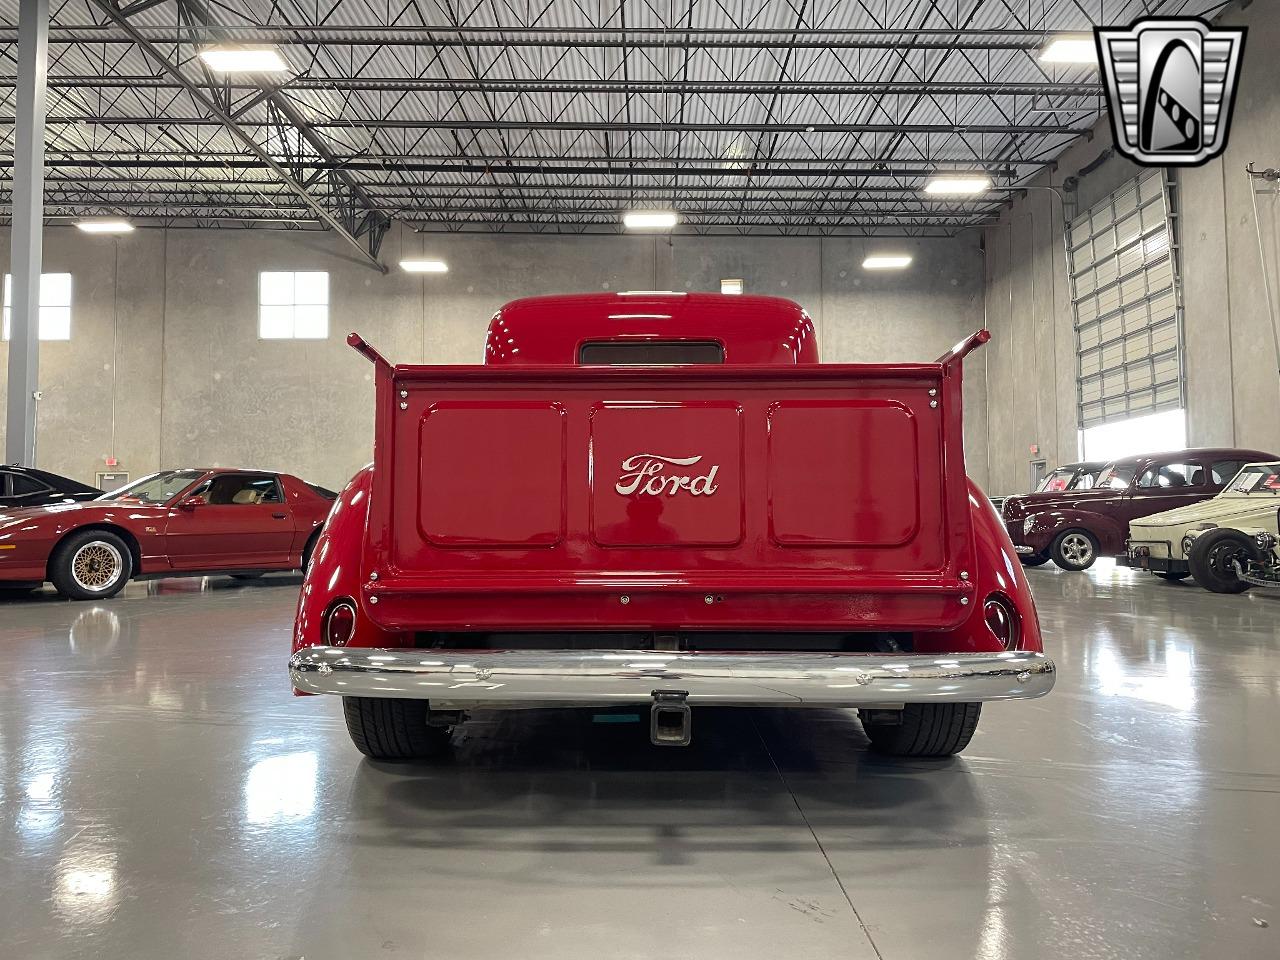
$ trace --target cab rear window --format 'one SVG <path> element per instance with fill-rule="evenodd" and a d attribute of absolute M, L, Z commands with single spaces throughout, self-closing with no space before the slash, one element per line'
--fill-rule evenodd
<path fill-rule="evenodd" d="M 646 365 L 657 366 L 703 364 L 724 364 L 724 345 L 714 341 L 609 340 L 583 342 L 579 349 L 578 363 L 588 365 Z"/>

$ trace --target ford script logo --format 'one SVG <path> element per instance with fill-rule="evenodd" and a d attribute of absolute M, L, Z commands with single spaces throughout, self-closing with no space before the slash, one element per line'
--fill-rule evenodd
<path fill-rule="evenodd" d="M 655 454 L 637 454 L 621 461 L 621 475 L 615 485 L 616 493 L 625 496 L 645 494 L 656 496 L 662 495 L 673 496 L 684 489 L 694 496 L 709 496 L 715 493 L 718 487 L 715 481 L 719 465 L 712 465 L 703 475 L 691 475 L 691 471 L 677 469 L 694 467 L 702 460 L 701 456 L 682 458 L 667 457 Z"/>

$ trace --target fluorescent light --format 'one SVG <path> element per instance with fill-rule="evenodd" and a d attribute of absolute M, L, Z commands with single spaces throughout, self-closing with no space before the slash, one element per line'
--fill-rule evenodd
<path fill-rule="evenodd" d="M 84 232 L 92 234 L 119 234 L 133 232 L 134 226 L 126 220 L 118 219 L 79 220 L 76 224 L 77 228 Z"/>
<path fill-rule="evenodd" d="M 723 294 L 734 294 L 739 295 L 743 293 L 744 289 L 744 281 L 741 279 L 721 279 L 720 292 Z"/>
<path fill-rule="evenodd" d="M 937 174 L 928 180 L 923 188 L 925 193 L 936 195 L 972 195 L 986 192 L 991 189 L 992 183 L 989 177 L 984 174 Z"/>
<path fill-rule="evenodd" d="M 238 72 L 261 73 L 284 72 L 289 70 L 289 65 L 274 47 L 252 47 L 228 45 L 208 47 L 201 50 L 199 56 L 208 66 L 217 71 L 229 73 Z"/>
<path fill-rule="evenodd" d="M 623 218 L 624 225 L 627 229 L 638 230 L 669 230 L 675 227 L 679 220 L 677 212 L 666 210 L 639 210 L 627 212 Z"/>
<path fill-rule="evenodd" d="M 913 257 L 909 255 L 894 254 L 890 255 L 869 255 L 863 260 L 862 267 L 869 270 L 902 269 L 908 266 L 912 261 Z"/>
<path fill-rule="evenodd" d="M 1097 48 L 1093 36 L 1078 35 L 1076 36 L 1059 36 L 1049 40 L 1041 48 L 1037 56 L 1041 62 L 1066 64 L 1097 65 Z"/>
<path fill-rule="evenodd" d="M 438 260 L 416 259 L 406 259 L 400 261 L 400 267 L 407 272 L 416 273 L 448 273 L 448 266 L 444 261 Z"/>

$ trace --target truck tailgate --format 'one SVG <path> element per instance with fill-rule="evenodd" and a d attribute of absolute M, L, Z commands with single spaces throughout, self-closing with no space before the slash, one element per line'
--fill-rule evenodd
<path fill-rule="evenodd" d="M 968 613 L 972 548 L 961 437 L 960 363 L 667 368 L 384 366 L 379 371 L 376 451 L 366 575 L 374 574 L 375 620 L 392 629 L 615 628 L 945 629 L 957 625 Z"/>

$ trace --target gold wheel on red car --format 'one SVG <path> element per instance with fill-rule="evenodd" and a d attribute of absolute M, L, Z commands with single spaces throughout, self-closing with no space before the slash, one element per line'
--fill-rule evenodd
<path fill-rule="evenodd" d="M 96 593 L 104 592 L 110 589 L 119 579 L 124 567 L 123 557 L 115 545 L 101 540 L 92 540 L 80 546 L 72 557 L 71 566 L 72 577 L 76 584 L 84 590 Z"/>

